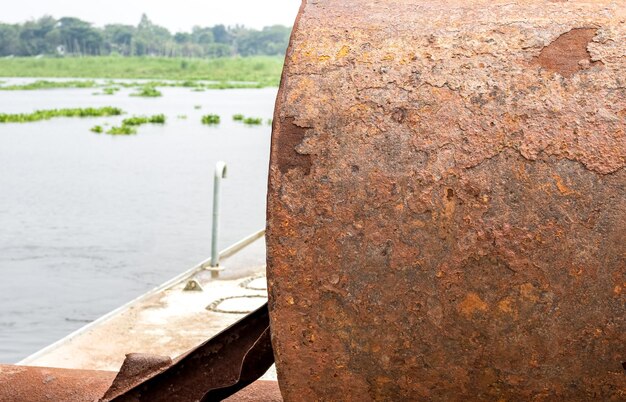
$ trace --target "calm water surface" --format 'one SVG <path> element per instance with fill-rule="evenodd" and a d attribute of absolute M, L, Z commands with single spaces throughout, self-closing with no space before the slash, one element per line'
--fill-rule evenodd
<path fill-rule="evenodd" d="M 229 176 L 223 186 L 220 249 L 264 227 L 266 185 L 271 131 L 269 126 L 247 127 L 232 121 L 231 116 L 237 113 L 269 119 L 272 115 L 276 89 L 192 91 L 185 88 L 162 88 L 163 97 L 146 99 L 128 96 L 132 89 L 124 89 L 114 96 L 94 96 L 95 89 L 0 92 L 0 113 L 16 113 L 48 108 L 118 106 L 130 114 L 165 114 L 169 120 L 165 126 L 141 126 L 136 136 L 113 136 L 90 133 L 91 126 L 119 123 L 124 117 L 77 119 L 62 118 L 36 123 L 0 124 L 0 363 L 14 363 L 210 256 L 211 199 L 213 168 L 218 159 L 228 162 Z M 222 122 L 217 128 L 200 125 L 201 114 L 221 114 Z"/>

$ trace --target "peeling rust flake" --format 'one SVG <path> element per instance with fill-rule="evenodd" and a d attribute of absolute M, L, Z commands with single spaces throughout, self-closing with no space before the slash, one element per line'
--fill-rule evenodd
<path fill-rule="evenodd" d="M 300 169 L 304 175 L 309 175 L 311 168 L 311 155 L 302 154 L 297 151 L 297 147 L 301 144 L 305 137 L 307 127 L 301 127 L 295 123 L 295 118 L 287 116 L 281 124 L 281 133 L 275 137 L 276 163 L 282 173 L 286 173 L 290 170 L 295 169 Z"/>
<path fill-rule="evenodd" d="M 588 50 L 588 45 L 596 35 L 598 29 L 590 28 L 575 28 L 561 35 L 551 43 L 543 48 L 536 60 L 539 65 L 550 71 L 558 73 L 565 77 L 570 77 L 577 72 L 591 67 L 597 65 L 602 65 L 601 61 L 592 61 L 591 56 Z"/>

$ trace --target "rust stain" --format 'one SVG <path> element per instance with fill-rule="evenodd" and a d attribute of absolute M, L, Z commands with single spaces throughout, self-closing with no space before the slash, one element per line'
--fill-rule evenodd
<path fill-rule="evenodd" d="M 498 303 L 498 309 L 503 312 L 509 314 L 513 314 L 515 311 L 512 305 L 512 300 L 508 299 L 503 300 Z"/>
<path fill-rule="evenodd" d="M 469 293 L 465 298 L 459 305 L 459 311 L 466 316 L 470 317 L 477 312 L 484 312 L 488 310 L 488 305 L 482 300 L 478 294 L 474 293 Z"/>
<path fill-rule="evenodd" d="M 525 283 L 525 284 L 520 285 L 520 293 L 522 297 L 529 300 L 533 302 L 535 302 L 539 301 L 539 291 L 533 284 L 529 283 Z"/>
<path fill-rule="evenodd" d="M 592 61 L 591 56 L 587 48 L 589 44 L 596 35 L 598 29 L 592 28 L 575 28 L 559 36 L 559 37 L 550 44 L 543 48 L 536 60 L 537 63 L 547 70 L 558 73 L 565 77 L 570 77 L 575 73 L 595 65 L 602 64 L 600 61 Z"/>
<path fill-rule="evenodd" d="M 349 53 L 350 51 L 350 47 L 346 45 L 344 45 L 337 53 L 336 57 L 339 59 L 346 57 Z"/>
<path fill-rule="evenodd" d="M 558 175 L 554 173 L 553 177 L 555 181 L 558 191 L 563 195 L 570 195 L 574 193 L 564 182 L 562 178 Z"/>

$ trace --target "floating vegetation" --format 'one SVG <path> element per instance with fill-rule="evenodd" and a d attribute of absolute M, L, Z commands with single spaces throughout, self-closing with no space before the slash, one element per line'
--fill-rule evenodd
<path fill-rule="evenodd" d="M 106 133 L 112 135 L 133 135 L 137 133 L 137 131 L 135 127 L 123 125 L 121 126 L 114 126 L 109 129 Z"/>
<path fill-rule="evenodd" d="M 138 92 L 131 94 L 131 96 L 144 97 L 161 97 L 162 93 L 154 87 L 152 86 L 145 86 L 140 88 Z"/>
<path fill-rule="evenodd" d="M 180 119 L 186 119 L 189 117 L 186 115 L 178 115 L 177 118 Z"/>
<path fill-rule="evenodd" d="M 166 117 L 162 113 L 157 115 L 149 116 L 150 117 L 144 116 L 134 116 L 123 120 L 122 123 L 123 126 L 138 126 L 149 123 L 154 124 L 164 124 L 166 121 Z"/>
<path fill-rule="evenodd" d="M 156 114 L 158 115 L 154 115 L 149 118 L 149 123 L 154 124 L 165 124 L 166 120 L 166 118 L 164 114 Z"/>
<path fill-rule="evenodd" d="M 259 125 L 263 124 L 263 119 L 261 118 L 249 117 L 247 117 L 243 119 L 243 123 L 247 125 Z"/>
<path fill-rule="evenodd" d="M 118 87 L 106 87 L 102 89 L 102 94 L 107 95 L 113 95 L 121 89 Z"/>
<path fill-rule="evenodd" d="M 186 87 L 194 88 L 197 87 L 201 87 L 202 85 L 202 84 L 196 81 L 192 81 L 188 80 L 179 83 L 179 86 Z"/>
<path fill-rule="evenodd" d="M 271 119 L 267 119 L 266 122 L 266 124 L 270 126 L 273 124 L 273 119 L 269 118 Z"/>
<path fill-rule="evenodd" d="M 102 126 L 98 125 L 97 125 L 93 127 L 89 130 L 91 131 L 98 134 L 103 133 L 104 130 L 103 130 Z"/>
<path fill-rule="evenodd" d="M 137 127 L 146 124 L 165 124 L 166 118 L 164 114 L 158 114 L 151 116 L 134 116 L 123 120 L 121 126 L 115 126 L 106 131 L 107 134 L 114 135 L 132 135 L 137 134 Z M 100 133 L 103 131 L 94 131 L 95 128 L 100 126 L 95 126 L 91 131 Z"/>
<path fill-rule="evenodd" d="M 64 109 L 39 110 L 32 113 L 24 114 L 0 114 L 0 123 L 21 123 L 32 122 L 51 119 L 57 117 L 100 117 L 121 115 L 123 112 L 121 109 L 113 107 L 104 107 L 102 108 L 86 108 Z"/>
<path fill-rule="evenodd" d="M 220 116 L 218 115 L 212 114 L 208 114 L 210 115 L 206 115 L 202 116 L 202 121 L 201 119 L 202 124 L 208 125 L 212 125 L 219 124 L 220 122 Z"/>
<path fill-rule="evenodd" d="M 262 125 L 264 120 L 262 119 L 264 118 L 252 117 L 246 117 L 242 114 L 236 114 L 232 117 L 234 121 L 236 121 L 241 122 L 247 125 Z M 272 124 L 272 119 L 268 119 L 266 122 L 270 125 Z"/>
<path fill-rule="evenodd" d="M 194 109 L 198 110 L 202 108 L 202 106 L 200 105 L 196 105 L 195 104 Z"/>
<path fill-rule="evenodd" d="M 91 80 L 87 81 L 57 81 L 39 80 L 30 83 L 4 86 L 0 86 L 0 90 L 10 91 L 19 90 L 35 90 L 52 89 L 75 88 L 92 88 L 97 87 L 97 83 Z"/>

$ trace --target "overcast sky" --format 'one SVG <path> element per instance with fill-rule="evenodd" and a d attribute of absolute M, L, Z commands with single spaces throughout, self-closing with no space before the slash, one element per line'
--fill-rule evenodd
<path fill-rule="evenodd" d="M 3 6 L 0 15 L 0 22 L 16 23 L 38 18 L 44 15 L 51 15 L 58 18 L 64 16 L 74 16 L 101 26 L 110 23 L 121 23 L 135 25 L 139 22 L 141 15 L 144 11 L 154 23 L 167 27 L 171 31 L 190 31 L 194 25 L 209 26 L 220 24 L 230 25 L 241 24 L 255 28 L 274 24 L 293 25 L 301 0 L 105 0 L 96 1 L 90 0 L 27 0 L 13 1 L 3 0 L 8 3 Z"/>

